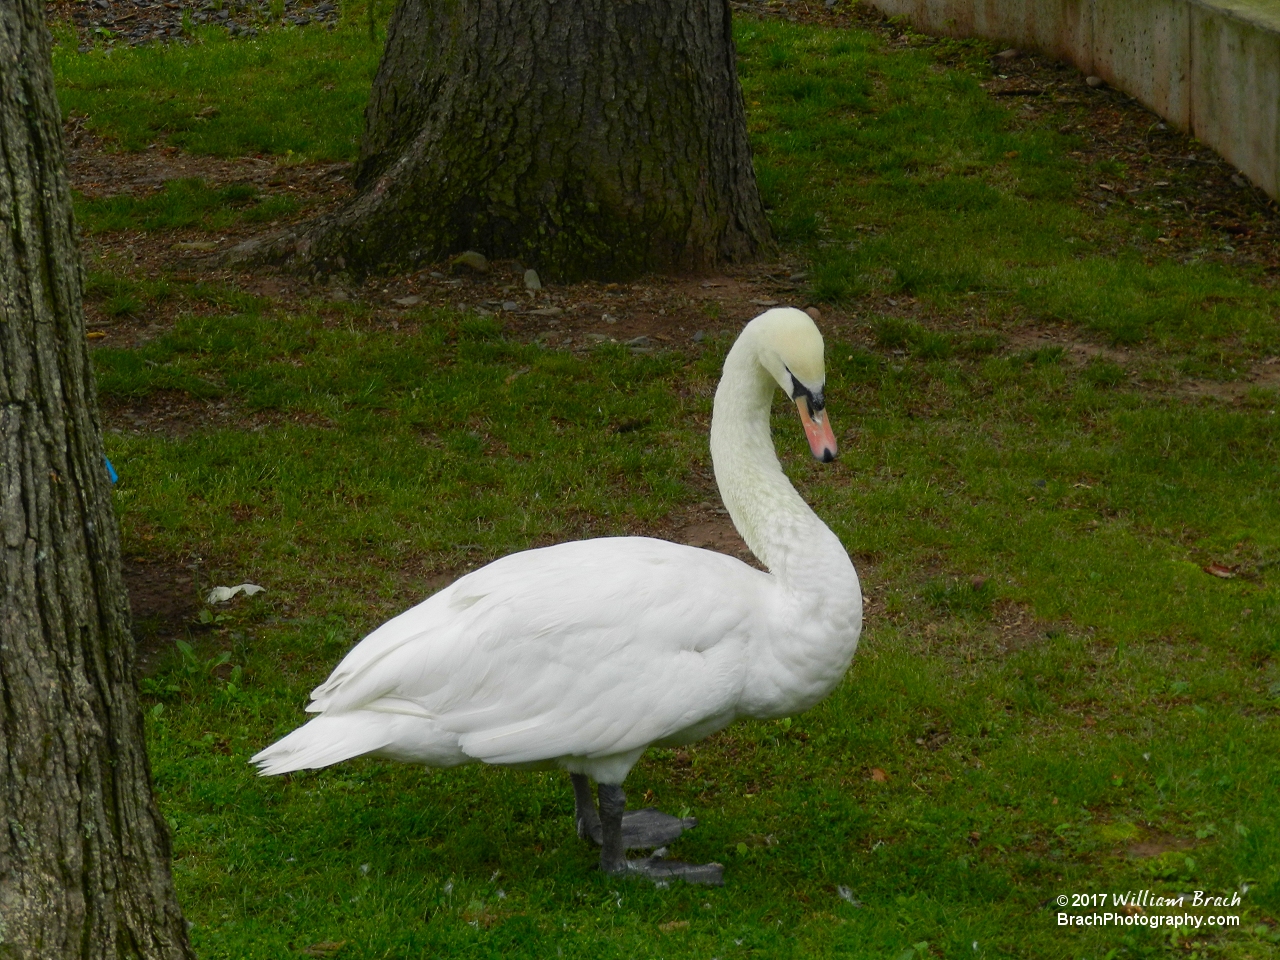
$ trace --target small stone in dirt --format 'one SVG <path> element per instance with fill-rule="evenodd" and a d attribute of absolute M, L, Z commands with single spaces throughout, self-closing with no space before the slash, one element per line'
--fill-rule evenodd
<path fill-rule="evenodd" d="M 808 273 L 802 271 L 800 272 L 793 273 L 787 278 L 791 281 L 801 281 L 808 278 Z"/>
<path fill-rule="evenodd" d="M 430 271 L 429 276 L 435 279 L 446 279 L 446 275 L 438 271 Z"/>
<path fill-rule="evenodd" d="M 503 301 L 501 305 L 501 310 L 509 312 L 513 312 L 519 309 L 519 304 L 517 301 Z"/>
<path fill-rule="evenodd" d="M 649 346 L 651 342 L 648 336 L 641 335 L 625 341 L 625 345 L 631 347 L 640 347 Z"/>
<path fill-rule="evenodd" d="M 331 301 L 350 301 L 350 296 L 345 290 L 339 289 L 334 289 L 329 292 L 328 296 Z"/>
<path fill-rule="evenodd" d="M 454 271 L 467 270 L 482 274 L 489 272 L 489 261 L 484 255 L 476 251 L 469 250 L 462 253 L 453 259 L 451 265 Z"/>
<path fill-rule="evenodd" d="M 604 313 L 601 318 L 605 323 L 612 324 L 617 322 L 617 318 L 610 314 Z"/>
<path fill-rule="evenodd" d="M 585 336 L 590 340 L 597 342 L 603 342 L 610 341 L 613 339 L 606 334 L 596 333 L 589 333 Z"/>
<path fill-rule="evenodd" d="M 524 284 L 526 289 L 532 291 L 538 291 L 542 289 L 542 284 L 536 270 L 527 268 L 524 272 Z"/>
<path fill-rule="evenodd" d="M 1011 60 L 1019 56 L 1020 51 L 1015 48 L 1010 48 L 999 52 L 995 56 L 1000 59 L 1007 60 Z"/>
<path fill-rule="evenodd" d="M 190 242 L 181 242 L 173 244 L 173 249 L 177 251 L 208 251 L 216 249 L 218 244 L 212 241 L 192 241 Z"/>
<path fill-rule="evenodd" d="M 1086 77 L 1085 81 L 1088 86 L 1092 88 L 1099 88 L 1105 85 L 1105 81 L 1100 77 L 1091 75 L 1091 76 Z"/>
<path fill-rule="evenodd" d="M 705 340 L 706 336 L 705 332 L 701 330 L 697 330 L 692 336 L 694 342 L 700 343 Z"/>
<path fill-rule="evenodd" d="M 402 306 L 408 307 L 416 305 L 422 301 L 422 297 L 415 295 L 411 295 L 401 298 L 396 298 L 393 302 Z"/>
<path fill-rule="evenodd" d="M 806 307 L 804 312 L 810 316 L 815 322 L 820 322 L 822 319 L 822 314 L 818 307 L 814 306 Z"/>
<path fill-rule="evenodd" d="M 778 301 L 766 298 L 757 298 L 749 301 L 751 304 L 768 307 L 772 307 L 777 305 Z"/>
<path fill-rule="evenodd" d="M 562 308 L 553 306 L 551 307 L 541 308 L 530 311 L 534 315 L 546 317 L 555 317 L 560 316 L 563 312 Z"/>

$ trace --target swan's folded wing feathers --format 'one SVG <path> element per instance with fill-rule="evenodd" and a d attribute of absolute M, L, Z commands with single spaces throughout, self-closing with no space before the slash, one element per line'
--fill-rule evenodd
<path fill-rule="evenodd" d="M 741 683 L 734 670 L 714 661 L 731 658 L 689 654 L 683 663 L 671 666 L 659 675 L 649 669 L 644 686 L 635 685 L 636 670 L 612 672 L 609 676 L 591 675 L 580 677 L 570 693 L 530 717 L 525 703 L 510 712 L 510 721 L 502 724 L 497 710 L 488 714 L 487 723 L 469 724 L 459 743 L 466 754 L 491 763 L 520 763 L 560 756 L 598 757 L 624 753 L 673 735 L 708 718 L 731 712 Z M 689 691 L 698 691 L 696 703 L 689 698 Z M 451 726 L 459 718 L 448 717 Z"/>
<path fill-rule="evenodd" d="M 360 676 L 405 645 L 415 643 L 447 626 L 449 619 L 449 603 L 457 586 L 456 582 L 384 623 L 362 639 L 338 665 L 324 683 L 312 690 L 310 695 L 313 702 L 307 708 L 309 712 L 322 712 L 332 708 L 331 699 L 346 687 L 357 682 Z M 341 698 L 345 704 L 352 699 L 349 694 Z"/>
<path fill-rule="evenodd" d="M 718 602 L 724 591 L 753 590 L 760 573 L 730 558 L 661 541 L 621 538 L 578 542 L 509 556 L 457 582 L 436 606 L 430 600 L 409 612 L 419 618 L 420 630 L 397 624 L 393 636 L 379 636 L 393 621 L 369 636 L 379 642 L 379 655 L 357 657 L 356 649 L 321 689 L 323 709 L 361 709 L 423 715 L 456 732 L 467 755 L 494 763 L 519 763 L 564 756 L 606 755 L 646 745 L 732 708 L 741 680 L 744 607 Z M 696 575 L 704 589 L 689 591 L 689 576 Z"/>

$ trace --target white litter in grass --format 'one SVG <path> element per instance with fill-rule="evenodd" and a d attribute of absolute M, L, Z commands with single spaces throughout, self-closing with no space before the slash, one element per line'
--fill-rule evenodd
<path fill-rule="evenodd" d="M 233 587 L 217 586 L 210 590 L 206 597 L 206 602 L 211 604 L 224 602 L 243 592 L 248 597 L 264 591 L 264 587 L 250 583 L 243 583 Z"/>
<path fill-rule="evenodd" d="M 862 907 L 861 902 L 855 898 L 850 888 L 842 885 L 836 887 L 837 894 L 852 905 L 856 907 Z"/>

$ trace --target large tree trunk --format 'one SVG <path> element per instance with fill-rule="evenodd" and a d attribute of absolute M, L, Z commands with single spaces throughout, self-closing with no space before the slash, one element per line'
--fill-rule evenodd
<path fill-rule="evenodd" d="M 350 206 L 288 242 L 289 255 L 323 273 L 345 270 L 360 274 L 415 266 L 470 247 L 494 258 L 517 258 L 553 279 L 620 278 L 651 270 L 701 271 L 725 262 L 747 262 L 773 250 L 753 171 L 727 0 L 400 0 L 368 108 L 357 182 L 360 193 Z"/>
<path fill-rule="evenodd" d="M 117 525 L 111 502 L 84 328 L 81 272 L 41 0 L 0 1 L 0 764 L 0 959 L 185 958 L 192 956 L 172 885 L 168 834 L 153 799 L 135 682 L 127 600 L 121 576 Z"/>

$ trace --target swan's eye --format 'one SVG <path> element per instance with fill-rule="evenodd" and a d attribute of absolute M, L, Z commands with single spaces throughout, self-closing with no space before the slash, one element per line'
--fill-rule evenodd
<path fill-rule="evenodd" d="M 823 390 L 812 391 L 799 381 L 788 367 L 787 371 L 792 380 L 791 399 L 797 400 L 804 396 L 807 402 L 808 411 L 811 416 L 824 409 L 825 403 Z"/>

